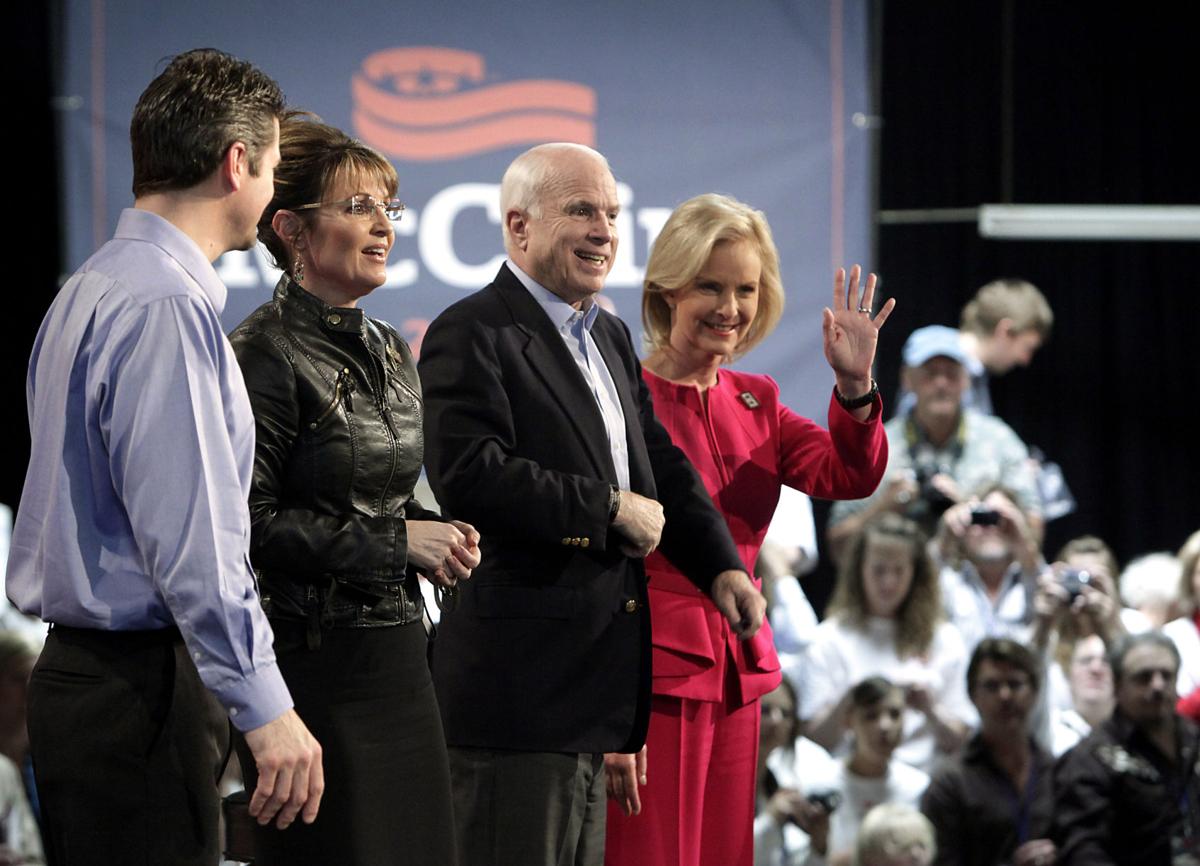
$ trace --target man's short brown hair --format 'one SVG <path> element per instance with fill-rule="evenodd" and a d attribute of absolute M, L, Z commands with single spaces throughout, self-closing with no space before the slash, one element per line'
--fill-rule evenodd
<path fill-rule="evenodd" d="M 174 57 L 142 94 L 134 110 L 130 130 L 133 164 L 133 194 L 137 197 L 156 192 L 186 189 L 201 182 L 215 171 L 231 145 L 238 140 L 246 144 L 251 174 L 257 176 L 261 152 L 274 143 L 275 121 L 284 112 L 285 100 L 277 83 L 250 63 L 213 49 L 195 49 Z"/>

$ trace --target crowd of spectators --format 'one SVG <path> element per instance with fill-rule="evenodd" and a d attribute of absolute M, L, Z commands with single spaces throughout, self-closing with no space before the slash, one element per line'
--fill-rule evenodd
<path fill-rule="evenodd" d="M 838 563 L 837 585 L 822 622 L 776 623 L 796 608 L 792 586 L 779 594 L 786 603 L 770 611 L 777 632 L 789 635 L 791 700 L 802 747 L 764 740 L 761 767 L 778 769 L 771 796 L 760 790 L 759 840 L 775 835 L 756 861 L 764 866 L 853 862 L 872 806 L 918 807 L 933 829 L 922 856 L 943 864 L 1192 864 L 1200 862 L 1200 780 L 1196 724 L 1200 714 L 1200 530 L 1175 553 L 1155 552 L 1133 559 L 1124 570 L 1105 541 L 1090 535 L 1073 538 L 1050 561 L 1042 550 L 1045 521 L 1061 514 L 1063 499 L 1050 503 L 1045 467 L 1006 424 L 992 416 L 986 378 L 1027 363 L 1048 334 L 1053 318 L 1041 293 L 1024 281 L 991 282 L 964 311 L 961 331 L 941 326 L 920 327 L 904 344 L 900 407 L 886 426 L 890 450 L 888 472 L 873 497 L 834 504 L 826 531 L 827 551 Z M 826 748 L 801 768 L 796 755 Z"/>

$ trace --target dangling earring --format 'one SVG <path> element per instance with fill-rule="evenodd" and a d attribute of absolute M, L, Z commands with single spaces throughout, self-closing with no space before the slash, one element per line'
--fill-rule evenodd
<path fill-rule="evenodd" d="M 297 284 L 302 284 L 304 277 L 304 262 L 298 255 L 293 265 L 292 274 L 292 280 Z"/>

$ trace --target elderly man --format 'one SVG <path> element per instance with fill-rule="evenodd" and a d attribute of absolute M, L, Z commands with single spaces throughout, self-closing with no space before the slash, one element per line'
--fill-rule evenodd
<path fill-rule="evenodd" d="M 33 451 L 8 559 L 8 594 L 19 608 L 53 624 L 29 686 L 29 730 L 49 863 L 216 863 L 218 856 L 218 781 L 229 746 L 229 720 L 244 732 L 261 774 L 249 811 L 264 823 L 315 819 L 323 787 L 319 747 L 295 713 L 272 652 L 272 633 L 263 614 L 246 554 L 250 536 L 247 500 L 254 453 L 254 425 L 242 377 L 218 318 L 227 294 L 211 264 L 224 251 L 252 247 L 258 218 L 272 196 L 283 98 L 275 82 L 249 64 L 218 52 L 198 49 L 176 57 L 140 96 L 131 125 L 135 205 L 122 213 L 115 235 L 60 291 L 41 326 L 29 366 L 28 392 Z"/>
<path fill-rule="evenodd" d="M 941 326 L 930 326 L 913 331 L 903 347 L 902 384 L 915 395 L 915 403 L 909 412 L 897 415 L 885 425 L 889 443 L 889 462 L 886 477 L 874 495 L 866 499 L 834 503 L 830 516 L 828 539 L 834 554 L 870 520 L 885 511 L 900 513 L 919 523 L 931 535 L 943 510 L 985 485 L 1003 482 L 1015 492 L 1018 504 L 1027 515 L 1040 539 L 1040 500 L 1026 446 L 1003 421 L 963 406 L 964 395 L 968 386 L 967 360 L 956 330 Z"/>
<path fill-rule="evenodd" d="M 1179 654 L 1172 641 L 1160 632 L 1145 632 L 1120 638 L 1109 651 L 1117 706 L 1110 718 L 1061 759 L 1055 769 L 1055 836 L 1063 866 L 1104 866 L 1108 864 L 1180 866 L 1200 863 L 1200 732 L 1195 725 L 1175 714 Z"/>
<path fill-rule="evenodd" d="M 434 655 L 434 674 L 449 744 L 460 852 L 466 864 L 599 864 L 603 858 L 605 807 L 603 752 L 637 752 L 644 740 L 648 720 L 650 672 L 649 624 L 643 558 L 658 545 L 716 604 L 744 637 L 758 629 L 765 607 L 693 468 L 656 421 L 626 326 L 595 303 L 616 255 L 618 198 L 613 177 L 603 156 L 581 145 L 551 144 L 533 148 L 513 161 L 500 184 L 506 262 L 491 285 L 450 307 L 431 325 L 424 339 L 420 369 L 426 399 L 426 458 L 433 489 L 446 511 L 482 531 L 483 563 L 442 623 Z"/>

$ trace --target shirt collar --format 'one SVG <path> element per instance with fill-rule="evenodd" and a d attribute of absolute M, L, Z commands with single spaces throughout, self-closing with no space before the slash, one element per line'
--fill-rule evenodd
<path fill-rule="evenodd" d="M 195 281 L 218 315 L 222 313 L 227 298 L 228 290 L 217 275 L 213 265 L 195 242 L 179 228 L 157 214 L 139 208 L 126 208 L 122 212 L 113 238 L 145 242 L 157 246 L 178 263 Z"/>
<path fill-rule="evenodd" d="M 576 316 L 581 312 L 583 327 L 589 332 L 599 313 L 599 305 L 591 298 L 585 299 L 586 309 L 577 310 L 557 295 L 543 286 L 526 273 L 509 258 L 506 263 L 513 274 L 546 313 L 557 330 L 567 333 L 576 320 Z"/>

